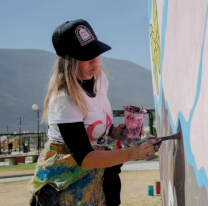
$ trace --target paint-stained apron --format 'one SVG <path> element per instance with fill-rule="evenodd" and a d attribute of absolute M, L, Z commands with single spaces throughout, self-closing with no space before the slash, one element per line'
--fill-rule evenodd
<path fill-rule="evenodd" d="M 51 141 L 47 141 L 44 148 L 39 157 L 35 171 L 34 177 L 30 181 L 28 184 L 28 189 L 33 195 L 37 195 L 40 190 L 44 185 L 49 184 L 54 187 L 57 191 L 61 191 L 61 196 L 59 202 L 60 206 L 74 206 L 78 205 L 83 206 L 105 206 L 105 197 L 103 192 L 102 183 L 103 179 L 104 169 L 93 169 L 87 170 L 82 167 L 78 165 L 69 152 L 64 143 L 57 142 Z M 103 150 L 107 147 L 93 146 L 93 150 Z"/>

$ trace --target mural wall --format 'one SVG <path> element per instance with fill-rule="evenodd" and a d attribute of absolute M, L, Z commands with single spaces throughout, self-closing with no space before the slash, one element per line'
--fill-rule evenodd
<path fill-rule="evenodd" d="M 155 108 L 157 112 L 157 130 L 158 136 L 169 135 L 180 131 L 182 135 L 182 140 L 178 141 L 172 140 L 164 142 L 160 149 L 160 169 L 162 196 L 162 200 L 163 206 L 203 206 L 208 205 L 208 24 L 208 0 L 149 0 L 149 32 L 153 88 L 154 94 Z"/>

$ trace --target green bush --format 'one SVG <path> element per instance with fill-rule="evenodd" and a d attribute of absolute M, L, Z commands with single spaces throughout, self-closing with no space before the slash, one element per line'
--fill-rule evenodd
<path fill-rule="evenodd" d="M 157 132 L 155 127 L 153 126 L 155 119 L 156 115 L 155 112 L 152 112 L 152 119 L 150 115 L 149 116 L 149 128 L 153 127 L 151 128 L 153 128 L 153 132 L 152 135 L 157 136 Z"/>

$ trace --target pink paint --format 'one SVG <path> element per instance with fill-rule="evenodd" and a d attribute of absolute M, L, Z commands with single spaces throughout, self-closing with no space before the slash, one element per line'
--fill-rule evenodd
<path fill-rule="evenodd" d="M 142 129 L 143 119 L 144 121 L 144 115 L 146 114 L 146 110 L 142 109 L 142 111 L 140 107 L 131 106 L 129 105 L 123 107 L 125 111 L 124 114 L 126 129 L 124 132 L 124 133 L 127 132 L 125 138 L 124 137 L 124 142 L 130 145 L 131 144 L 135 142 L 140 140 L 140 139 L 139 135 Z"/>

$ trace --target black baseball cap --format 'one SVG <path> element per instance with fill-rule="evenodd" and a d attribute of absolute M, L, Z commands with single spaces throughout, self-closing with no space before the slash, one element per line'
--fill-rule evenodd
<path fill-rule="evenodd" d="M 76 20 L 68 21 L 64 23 L 57 27 L 53 33 L 52 38 L 53 45 L 57 55 L 61 56 L 68 55 L 78 60 L 85 61 L 86 61 L 90 60 L 111 49 L 111 47 L 98 40 L 92 28 L 88 22 L 82 19 L 78 19 Z"/>

